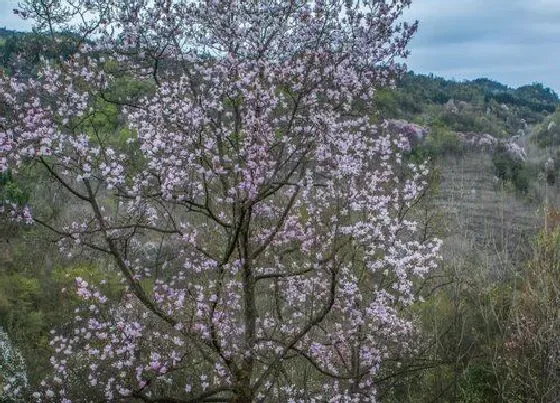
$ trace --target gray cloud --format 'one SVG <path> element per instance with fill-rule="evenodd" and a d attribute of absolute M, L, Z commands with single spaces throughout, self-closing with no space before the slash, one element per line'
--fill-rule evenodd
<path fill-rule="evenodd" d="M 419 30 L 409 47 L 411 54 L 407 62 L 410 69 L 425 73 L 429 72 L 449 78 L 462 79 L 472 79 L 480 77 L 492 78 L 513 86 L 517 86 L 538 81 L 560 92 L 560 0 L 416 0 L 404 16 L 406 20 L 420 20 Z"/>

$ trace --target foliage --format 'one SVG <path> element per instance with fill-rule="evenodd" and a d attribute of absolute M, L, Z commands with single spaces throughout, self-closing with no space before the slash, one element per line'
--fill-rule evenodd
<path fill-rule="evenodd" d="M 496 170 L 496 174 L 499 179 L 512 183 L 515 189 L 520 192 L 525 193 L 529 190 L 529 186 L 532 175 L 530 170 L 525 161 L 515 156 L 503 145 L 498 145 L 493 153 L 492 161 Z"/>
<path fill-rule="evenodd" d="M 430 154 L 434 155 L 457 154 L 461 154 L 463 151 L 463 144 L 459 140 L 453 131 L 443 126 L 436 126 L 431 128 L 430 133 L 425 142 L 425 147 L 429 150 Z"/>
<path fill-rule="evenodd" d="M 0 206 L 6 201 L 10 201 L 17 204 L 22 205 L 26 204 L 29 198 L 29 192 L 21 183 L 17 183 L 14 179 L 11 171 L 9 170 L 4 172 L 0 172 Z"/>
<path fill-rule="evenodd" d="M 36 381 L 41 379 L 48 368 L 48 362 L 52 352 L 49 346 L 50 331 L 55 327 L 64 326 L 73 317 L 75 309 L 80 306 L 81 299 L 72 292 L 76 276 L 98 282 L 110 278 L 108 284 L 104 286 L 105 293 L 115 299 L 119 299 L 122 294 L 122 287 L 116 278 L 94 266 L 80 265 L 76 266 L 55 268 L 48 276 L 35 273 L 31 275 L 20 274 L 16 272 L 8 274 L 0 274 L 0 325 L 10 336 L 11 341 L 17 346 L 27 361 L 33 364 L 29 366 L 27 373 L 30 381 Z"/>
<path fill-rule="evenodd" d="M 506 137 L 518 134 L 520 130 L 526 131 L 526 125 L 538 123 L 557 108 L 560 102 L 557 95 L 551 90 L 538 83 L 516 89 L 512 89 L 502 84 L 486 79 L 458 82 L 436 77 L 409 72 L 399 80 L 395 89 L 386 89 L 379 91 L 376 96 L 376 105 L 379 109 L 378 115 L 384 118 L 400 118 L 426 125 L 445 126 L 456 131 L 486 133 L 499 137 Z"/>
<path fill-rule="evenodd" d="M 502 368 L 507 385 L 504 389 L 504 399 L 510 401 L 556 401 L 560 397 L 558 361 L 559 348 L 558 339 L 560 320 L 558 311 L 560 278 L 559 277 L 560 232 L 556 222 L 552 220 L 550 227 L 540 233 L 535 245 L 533 258 L 527 262 L 522 284 L 514 301 L 507 328 L 507 339 L 503 345 L 503 352 L 499 363 Z"/>
<path fill-rule="evenodd" d="M 67 58 L 75 49 L 75 41 L 73 37 L 66 34 L 58 34 L 55 39 L 36 33 L 11 32 L 3 37 L 3 41 L 0 45 L 0 65 L 7 73 L 13 73 L 16 67 L 21 74 L 29 75 L 39 66 L 42 60 L 47 59 L 57 59 L 61 57 Z"/>
<path fill-rule="evenodd" d="M 559 102 L 558 95 L 549 88 L 545 88 L 540 82 L 514 89 L 494 81 L 486 79 L 478 79 L 471 81 L 458 82 L 430 76 L 415 74 L 411 72 L 406 75 L 401 84 L 405 88 L 410 88 L 413 92 L 415 97 L 421 101 L 439 104 L 444 104 L 450 100 L 467 102 L 473 104 L 488 104 L 494 101 L 499 104 L 505 104 L 511 107 L 517 107 L 523 118 L 525 108 L 537 112 L 554 112 Z"/>
<path fill-rule="evenodd" d="M 560 145 L 560 109 L 546 119 L 540 124 L 536 127 L 534 140 L 536 141 L 539 146 L 544 147 L 550 147 L 548 146 L 557 147 Z"/>
<path fill-rule="evenodd" d="M 492 272 L 480 272 L 475 258 L 464 267 L 451 267 L 442 281 L 436 281 L 436 292 L 428 298 L 426 304 L 416 306 L 425 339 L 421 342 L 423 354 L 404 364 L 406 368 L 414 370 L 409 374 L 406 370 L 397 378 L 391 395 L 386 396 L 386 401 L 459 401 L 464 402 L 557 401 L 560 393 L 558 379 L 558 310 L 560 234 L 558 212 L 552 211 L 548 214 L 547 227 L 535 239 L 532 255 L 522 265 L 522 270 L 510 273 L 510 278 L 492 281 L 488 276 Z"/>

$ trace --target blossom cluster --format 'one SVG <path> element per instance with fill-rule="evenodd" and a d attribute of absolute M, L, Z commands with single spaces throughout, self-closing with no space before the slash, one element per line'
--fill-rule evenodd
<path fill-rule="evenodd" d="M 0 400 L 4 401 L 23 402 L 28 391 L 29 385 L 27 374 L 27 368 L 21 353 L 10 341 L 6 332 L 0 327 Z"/>

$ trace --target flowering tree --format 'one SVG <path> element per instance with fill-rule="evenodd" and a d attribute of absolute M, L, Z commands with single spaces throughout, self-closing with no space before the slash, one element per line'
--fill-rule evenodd
<path fill-rule="evenodd" d="M 88 303 L 77 311 L 73 329 L 53 334 L 53 377 L 34 396 L 39 399 L 83 399 L 87 396 L 174 402 L 233 401 L 375 401 L 375 378 L 385 358 L 397 358 L 411 346 L 412 324 L 399 315 L 399 309 L 414 302 L 413 281 L 434 267 L 440 242 L 416 242 L 415 224 L 406 214 L 425 188 L 426 167 L 403 163 L 403 153 L 409 148 L 406 137 L 370 123 L 373 89 L 391 81 L 395 58 L 406 56 L 405 46 L 417 27 L 396 22 L 410 1 L 275 0 L 263 1 L 77 1 L 91 14 L 99 7 L 97 26 L 86 20 L 96 38 L 68 60 L 46 63 L 35 78 L 6 77 L 0 82 L 6 117 L 1 119 L 2 169 L 14 169 L 34 161 L 74 201 L 65 223 L 50 222 L 26 207 L 4 202 L 5 213 L 47 226 L 59 237 L 60 247 L 69 254 L 84 249 L 110 258 L 127 288 L 122 300 L 114 301 L 103 294 L 104 285 L 77 279 L 78 294 Z"/>

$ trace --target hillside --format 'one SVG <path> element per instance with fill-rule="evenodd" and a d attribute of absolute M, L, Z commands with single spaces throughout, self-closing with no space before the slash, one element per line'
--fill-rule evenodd
<path fill-rule="evenodd" d="M 394 125 L 409 130 L 417 143 L 413 154 L 425 158 L 430 158 L 439 173 L 439 191 L 434 205 L 447 216 L 449 242 L 472 245 L 462 253 L 471 254 L 476 250 L 487 250 L 495 256 L 497 250 L 502 251 L 515 261 L 524 255 L 528 240 L 532 239 L 544 223 L 544 203 L 548 201 L 547 208 L 552 210 L 560 192 L 556 179 L 559 175 L 558 164 L 549 160 L 556 161 L 557 147 L 560 142 L 560 116 L 554 112 L 560 103 L 557 93 L 537 83 L 515 89 L 488 79 L 458 82 L 408 72 L 399 82 L 396 89 L 379 91 L 378 98 L 380 116 L 385 119 L 396 119 Z"/>
<path fill-rule="evenodd" d="M 440 192 L 436 205 L 444 211 L 449 218 L 450 232 L 456 239 L 458 235 L 477 248 L 491 248 L 506 249 L 514 255 L 519 252 L 518 247 L 528 242 L 542 225 L 542 218 L 538 213 L 539 204 L 531 201 L 508 188 L 507 184 L 499 181 L 494 173 L 495 169 L 491 155 L 483 152 L 477 153 L 472 152 L 457 156 L 445 156 L 439 163 L 441 178 Z"/>
<path fill-rule="evenodd" d="M 511 88 L 498 82 L 485 78 L 461 82 L 410 72 L 398 80 L 396 90 L 381 91 L 379 102 L 381 113 L 398 117 L 423 120 L 427 123 L 438 122 L 438 118 L 453 125 L 458 129 L 484 129 L 484 124 L 491 134 L 506 134 L 502 132 L 492 132 L 498 129 L 504 129 L 513 134 L 520 125 L 516 120 L 524 119 L 527 124 L 536 124 L 549 114 L 554 112 L 560 103 L 558 96 L 555 92 L 540 83 L 535 83 L 517 88 Z M 462 120 L 452 121 L 445 112 L 462 110 Z"/>

